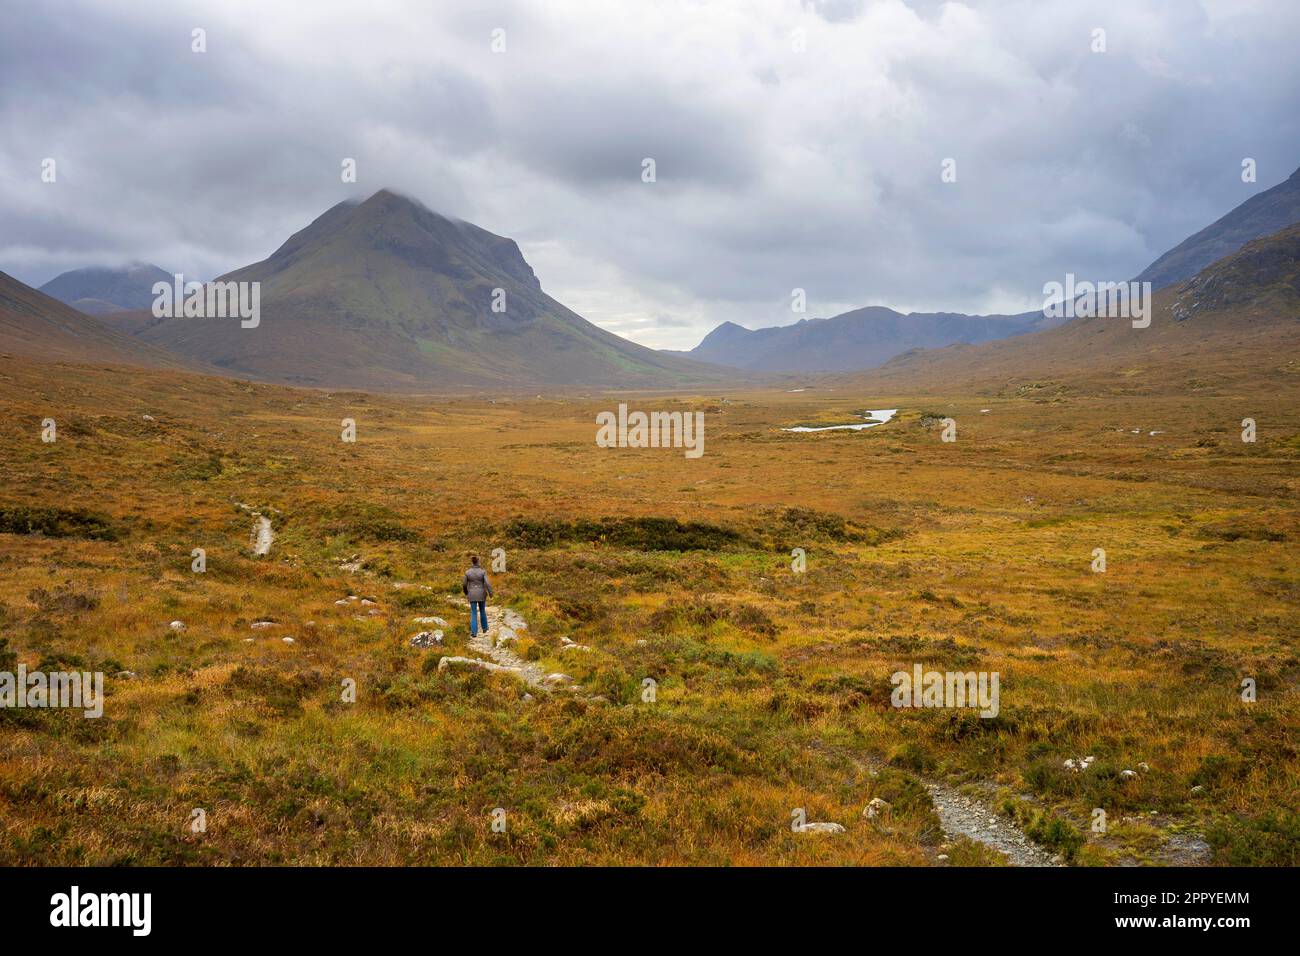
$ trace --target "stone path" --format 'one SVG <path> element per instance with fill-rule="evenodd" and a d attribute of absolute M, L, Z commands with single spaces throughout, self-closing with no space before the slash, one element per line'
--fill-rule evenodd
<path fill-rule="evenodd" d="M 457 664 L 485 667 L 490 670 L 512 672 L 532 688 L 547 691 L 563 686 L 573 691 L 578 687 L 567 674 L 549 673 L 539 665 L 525 660 L 517 655 L 511 646 L 518 637 L 518 631 L 527 629 L 527 623 L 519 614 L 511 609 L 489 604 L 486 608 L 489 626 L 488 631 L 481 631 L 468 641 L 468 648 L 489 660 L 460 657 L 444 657 L 439 665 L 440 669 Z M 456 626 L 468 627 L 468 601 L 463 598 L 452 598 L 453 602 L 465 609 L 466 615 Z"/>
<path fill-rule="evenodd" d="M 987 805 L 941 783 L 925 781 L 945 834 L 950 839 L 963 836 L 1002 852 L 1014 866 L 1045 867 L 1062 865 L 1054 855 L 1033 843 L 1016 825 Z"/>

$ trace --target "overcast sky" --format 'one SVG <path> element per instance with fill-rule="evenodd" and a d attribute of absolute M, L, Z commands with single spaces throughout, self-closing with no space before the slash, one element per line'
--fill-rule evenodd
<path fill-rule="evenodd" d="M 1022 311 L 1042 306 L 1042 284 L 1070 272 L 1087 279 L 1128 279 L 1162 252 L 1300 166 L 1300 4 L 1292 0 L 1034 0 L 943 3 L 926 0 L 749 0 L 745 2 L 395 2 L 391 0 L 10 2 L 0 32 L 0 268 L 35 286 L 70 268 L 144 260 L 203 279 L 262 258 L 333 203 L 389 187 L 517 241 L 548 292 L 599 325 L 652 347 L 689 348 L 721 320 L 756 327 L 792 322 L 791 289 L 806 289 L 809 318 L 874 304 L 909 310 Z M 357 159 L 358 182 L 341 182 L 342 158 Z M 1256 160 L 1258 183 L 1242 183 L 1241 161 Z M 56 159 L 57 182 L 41 182 L 45 158 Z M 206 30 L 206 53 L 191 51 L 194 28 Z M 655 159 L 657 182 L 641 181 L 645 157 Z M 956 161 L 955 183 L 940 176 L 948 158 Z M 492 50 L 495 29 L 504 30 L 504 53 Z"/>

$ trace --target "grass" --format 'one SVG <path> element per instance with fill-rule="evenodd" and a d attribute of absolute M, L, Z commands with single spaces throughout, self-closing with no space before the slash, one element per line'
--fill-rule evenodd
<path fill-rule="evenodd" d="M 941 837 L 921 779 L 990 783 L 1015 796 L 1008 812 L 1033 838 L 1076 864 L 1159 862 L 1172 835 L 1204 835 L 1216 864 L 1295 865 L 1297 849 L 1297 443 L 1294 385 L 1229 396 L 1092 395 L 1082 386 L 1004 390 L 1000 396 L 753 392 L 691 399 L 707 410 L 708 454 L 694 461 L 670 450 L 597 449 L 591 422 L 613 399 L 420 399 L 317 392 L 170 374 L 35 367 L 0 358 L 0 445 L 6 479 L 0 491 L 0 664 L 104 670 L 105 717 L 90 721 L 59 711 L 0 711 L 0 864 L 707 864 L 922 865 L 936 862 Z M 500 599 L 529 620 L 519 653 L 582 684 L 584 695 L 532 693 L 512 676 L 436 667 L 441 654 L 467 654 L 462 609 L 452 604 L 468 554 L 504 549 L 507 570 L 491 574 Z M 919 663 L 928 669 L 999 671 L 1002 709 L 993 721 L 951 710 L 891 708 L 889 674 Z M 789 420 L 830 420 L 861 407 L 900 407 L 896 421 L 865 432 L 781 433 Z M 250 515 L 238 503 L 271 516 L 277 539 L 267 559 L 249 554 Z M 410 648 L 415 616 L 448 619 L 444 649 Z M 989 849 L 960 839 L 943 850 L 949 865 L 1000 865 Z M 792 833 L 793 809 L 847 827 L 837 836 Z M 1256 445 L 1233 444 L 1240 405 L 1269 426 Z M 945 444 L 921 413 L 959 420 L 959 441 Z M 861 818 L 873 795 L 894 805 L 887 827 Z M 1092 808 L 1135 821 L 1092 833 Z M 45 416 L 61 422 L 57 443 L 39 441 Z M 338 440 L 343 417 L 357 419 L 357 443 Z M 1070 774 L 1063 760 L 1093 754 L 1087 771 Z M 206 810 L 207 832 L 190 831 L 193 809 Z M 191 571 L 193 548 L 206 550 L 207 572 Z M 1091 572 L 1096 547 L 1107 551 L 1107 572 Z M 807 573 L 792 571 L 793 549 L 804 549 Z M 1242 679 L 1255 681 L 1257 701 L 1242 701 Z M 506 811 L 506 832 L 490 829 L 495 808 Z M 565 652 L 561 636 L 594 648 Z"/>

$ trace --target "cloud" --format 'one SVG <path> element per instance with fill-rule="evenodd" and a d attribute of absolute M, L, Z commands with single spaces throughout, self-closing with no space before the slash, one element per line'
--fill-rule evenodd
<path fill-rule="evenodd" d="M 960 3 L 848 0 L 591 4 L 586 2 L 435 4 L 330 0 L 292 4 L 81 1 L 12 13 L 0 38 L 0 268 L 37 284 L 68 268 L 141 259 L 205 277 L 260 259 L 333 203 L 389 186 L 518 241 L 548 292 L 597 323 L 648 345 L 686 348 L 724 319 L 753 327 L 793 321 L 791 290 L 805 288 L 811 316 L 879 303 L 905 310 L 1018 311 L 1038 305 L 1043 283 L 1067 273 L 1120 280 L 1300 164 L 1300 129 L 1291 121 L 1300 95 L 1300 66 L 1291 49 L 1300 10 L 1285 0 L 1241 4 L 1050 0 Z M 1258 161 L 1259 183 L 1240 182 L 1241 158 Z M 359 183 L 340 182 L 343 158 L 357 159 Z M 59 182 L 41 183 L 40 162 L 55 157 Z M 191 30 L 206 29 L 207 53 L 191 52 Z M 644 158 L 656 160 L 656 183 L 641 181 Z M 956 182 L 941 181 L 943 160 L 955 160 Z M 1095 29 L 1105 29 L 1106 53 L 1091 51 Z M 492 52 L 493 30 L 503 30 L 504 52 Z"/>

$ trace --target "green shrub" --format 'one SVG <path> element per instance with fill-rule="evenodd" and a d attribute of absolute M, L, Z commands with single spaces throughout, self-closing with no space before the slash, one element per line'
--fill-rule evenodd
<path fill-rule="evenodd" d="M 106 516 L 82 509 L 48 507 L 0 506 L 0 533 L 25 534 L 40 534 L 50 537 L 71 537 L 98 540 L 114 541 L 119 539 L 120 531 L 114 527 Z"/>
<path fill-rule="evenodd" d="M 935 759 L 926 747 L 917 741 L 908 741 L 898 747 L 890 754 L 888 761 L 891 766 L 900 767 L 921 773 L 929 773 L 933 771 L 936 765 Z"/>
<path fill-rule="evenodd" d="M 1085 842 L 1083 834 L 1069 822 L 1047 811 L 1038 811 L 1025 829 L 1026 836 L 1043 846 L 1059 853 L 1068 861 L 1072 859 Z"/>
<path fill-rule="evenodd" d="M 1213 848 L 1214 864 L 1230 866 L 1265 866 L 1294 867 L 1300 864 L 1300 814 L 1287 810 L 1273 809 L 1253 817 L 1226 818 L 1217 822 L 1207 830 L 1207 839 Z"/>

